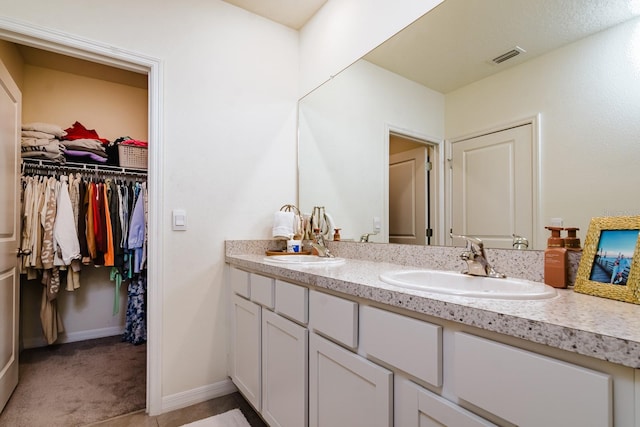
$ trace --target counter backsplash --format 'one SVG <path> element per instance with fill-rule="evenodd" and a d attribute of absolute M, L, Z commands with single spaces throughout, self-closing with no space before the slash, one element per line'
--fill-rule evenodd
<path fill-rule="evenodd" d="M 387 262 L 396 264 L 441 270 L 459 271 L 464 268 L 464 262 L 458 258 L 463 248 L 459 247 L 404 245 L 398 244 L 368 243 L 350 242 L 344 241 L 336 242 L 328 241 L 327 245 L 333 255 L 341 257 L 371 261 Z M 532 250 L 485 249 L 488 260 L 497 270 L 511 277 L 515 277 L 539 282 L 543 282 L 543 269 L 544 251 Z M 285 247 L 285 241 L 267 240 L 227 240 L 225 244 L 225 255 L 256 254 L 264 254 L 268 250 L 279 250 Z M 569 252 L 569 282 L 571 287 L 575 282 L 576 274 L 582 252 Z"/>

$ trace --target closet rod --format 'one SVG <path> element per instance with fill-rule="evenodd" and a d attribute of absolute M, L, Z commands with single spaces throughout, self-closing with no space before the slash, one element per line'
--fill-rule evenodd
<path fill-rule="evenodd" d="M 22 158 L 22 171 L 36 172 L 45 171 L 76 172 L 84 173 L 103 174 L 121 176 L 147 178 L 147 171 L 143 169 L 125 168 L 116 166 L 78 163 L 69 162 L 61 164 L 46 160 L 40 159 L 36 159 Z"/>

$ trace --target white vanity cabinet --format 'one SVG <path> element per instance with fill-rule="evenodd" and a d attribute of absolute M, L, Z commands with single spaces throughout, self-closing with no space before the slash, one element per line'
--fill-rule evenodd
<path fill-rule="evenodd" d="M 237 388 L 260 414 L 271 427 L 306 427 L 308 423 L 308 331 L 304 324 L 307 311 L 307 289 L 293 284 L 276 283 L 274 279 L 232 268 L 229 275 L 232 292 L 231 301 L 232 312 L 231 327 L 230 376 Z M 289 318 L 285 318 L 272 310 L 277 307 L 289 314 Z M 301 317 L 298 323 L 291 320 Z"/>
<path fill-rule="evenodd" d="M 392 385 L 393 373 L 334 343 L 312 332 L 310 337 L 309 398 L 309 427 L 388 427 L 393 425 L 392 416 Z"/>
<path fill-rule="evenodd" d="M 636 415 L 640 409 L 640 370 L 558 350 L 434 317 L 374 306 L 365 298 L 337 296 L 317 289 L 232 269 L 231 280 L 232 297 L 230 373 L 234 383 L 270 426 L 289 427 L 425 427 L 554 426 L 640 427 Z"/>

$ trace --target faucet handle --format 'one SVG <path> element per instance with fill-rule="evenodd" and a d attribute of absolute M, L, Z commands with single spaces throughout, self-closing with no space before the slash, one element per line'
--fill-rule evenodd
<path fill-rule="evenodd" d="M 452 239 L 456 238 L 460 239 L 464 239 L 466 241 L 467 247 L 468 249 L 473 251 L 473 245 L 477 245 L 478 249 L 483 249 L 483 244 L 482 240 L 475 236 L 457 235 L 450 232 L 450 236 Z"/>

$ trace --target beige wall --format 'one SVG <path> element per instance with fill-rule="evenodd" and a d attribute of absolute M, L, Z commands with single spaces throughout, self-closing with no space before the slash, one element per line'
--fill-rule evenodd
<path fill-rule="evenodd" d="M 24 62 L 18 50 L 14 44 L 0 39 L 0 58 L 12 77 L 18 87 L 22 92 L 23 84 Z"/>
<path fill-rule="evenodd" d="M 78 121 L 89 129 L 95 129 L 100 137 L 112 140 L 122 136 L 129 136 L 136 139 L 147 140 L 148 128 L 148 90 L 30 65 L 26 65 L 24 75 L 23 102 L 23 123 L 36 122 L 54 123 L 66 129 Z"/>

